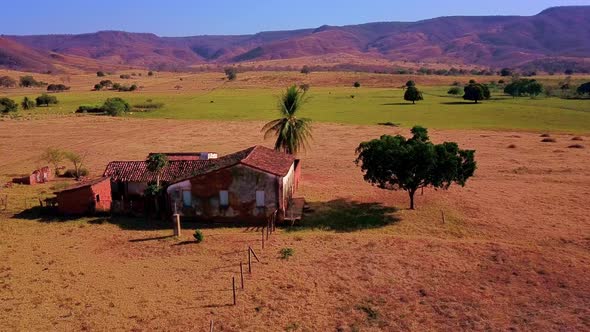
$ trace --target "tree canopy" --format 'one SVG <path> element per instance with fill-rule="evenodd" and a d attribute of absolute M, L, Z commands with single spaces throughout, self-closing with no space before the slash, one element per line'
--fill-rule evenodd
<path fill-rule="evenodd" d="M 0 79 L 0 87 L 12 88 L 17 86 L 17 81 L 14 79 L 8 76 L 1 76 Z"/>
<path fill-rule="evenodd" d="M 228 80 L 232 81 L 233 80 L 237 79 L 237 69 L 233 67 L 228 67 L 224 69 L 224 72 Z"/>
<path fill-rule="evenodd" d="M 48 107 L 50 105 L 59 103 L 57 97 L 48 95 L 48 94 L 43 93 L 43 94 L 35 99 L 37 107 L 38 106 L 43 106 L 43 105 Z"/>
<path fill-rule="evenodd" d="M 278 105 L 281 118 L 268 122 L 262 129 L 265 139 L 272 135 L 276 136 L 275 146 L 275 150 L 282 151 L 289 154 L 295 154 L 306 147 L 311 136 L 311 120 L 307 118 L 298 118 L 298 113 L 306 101 L 304 92 L 293 85 L 287 89 L 285 93 L 280 97 Z"/>
<path fill-rule="evenodd" d="M 419 89 L 415 86 L 408 86 L 404 94 L 404 100 L 408 101 L 412 101 L 414 105 L 416 101 L 423 100 L 422 92 L 418 90 Z"/>
<path fill-rule="evenodd" d="M 576 91 L 580 94 L 590 94 L 590 82 L 586 82 L 586 83 L 581 84 L 577 89 Z"/>
<path fill-rule="evenodd" d="M 413 136 L 409 139 L 399 135 L 394 136 L 384 135 L 377 139 L 361 143 L 356 150 L 357 156 L 355 163 L 361 167 L 366 181 L 383 189 L 407 191 L 410 199 L 410 209 L 414 209 L 414 196 L 418 189 L 426 187 L 432 187 L 447 190 L 453 182 L 464 187 L 468 178 L 472 176 L 476 169 L 476 163 L 474 159 L 475 150 L 461 150 L 456 142 L 445 142 L 441 144 L 433 144 L 429 139 L 427 129 L 416 125 L 411 131 Z"/>
<path fill-rule="evenodd" d="M 489 89 L 486 85 L 474 82 L 470 82 L 469 84 L 464 87 L 464 93 L 463 100 L 470 100 L 476 103 L 481 100 L 488 100 L 491 96 Z"/>
<path fill-rule="evenodd" d="M 537 96 L 542 93 L 543 89 L 542 84 L 537 81 L 533 79 L 518 79 L 505 86 L 504 91 L 505 93 L 514 97 L 519 97 L 523 96 L 528 95 L 532 97 Z"/>
<path fill-rule="evenodd" d="M 117 97 L 112 98 L 108 98 L 104 103 L 102 107 L 103 111 L 112 116 L 122 116 L 125 112 L 129 112 L 131 108 L 130 104 L 121 98 Z"/>

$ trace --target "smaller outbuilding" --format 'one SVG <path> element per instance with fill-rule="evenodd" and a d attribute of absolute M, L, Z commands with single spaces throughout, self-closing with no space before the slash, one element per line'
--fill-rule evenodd
<path fill-rule="evenodd" d="M 109 177 L 104 177 L 89 181 L 55 192 L 58 212 L 65 215 L 77 215 L 90 214 L 98 212 L 110 212 L 112 200 L 111 195 L 111 182 Z"/>
<path fill-rule="evenodd" d="M 48 182 L 52 179 L 53 175 L 51 171 L 50 167 L 46 166 L 32 172 L 30 175 L 18 178 L 12 178 L 12 182 L 17 184 L 32 185 L 44 183 Z"/>

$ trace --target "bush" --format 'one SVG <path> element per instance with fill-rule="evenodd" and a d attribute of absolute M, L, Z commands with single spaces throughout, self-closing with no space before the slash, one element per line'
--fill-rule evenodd
<path fill-rule="evenodd" d="M 584 147 L 583 145 L 579 144 L 572 144 L 574 145 L 569 145 L 568 148 L 583 149 Z"/>
<path fill-rule="evenodd" d="M 1 76 L 0 79 L 0 87 L 12 88 L 17 86 L 17 81 L 14 79 L 8 76 Z"/>
<path fill-rule="evenodd" d="M 300 72 L 304 74 L 308 74 L 311 73 L 311 69 L 306 65 L 304 65 L 301 70 Z"/>
<path fill-rule="evenodd" d="M 134 109 L 143 110 L 153 110 L 162 108 L 164 105 L 164 103 L 159 103 L 145 102 L 147 103 L 135 104 L 133 106 Z"/>
<path fill-rule="evenodd" d="M 47 91 L 54 92 L 59 92 L 66 91 L 70 89 L 70 87 L 66 86 L 63 84 L 49 84 L 47 87 Z"/>
<path fill-rule="evenodd" d="M 150 71 L 146 74 L 149 76 L 153 76 L 155 74 L 151 71 Z"/>
<path fill-rule="evenodd" d="M 455 87 L 450 88 L 447 93 L 453 95 L 457 95 L 461 94 L 462 90 L 460 87 L 456 86 L 453 86 Z"/>
<path fill-rule="evenodd" d="M 116 97 L 114 98 L 110 98 L 106 100 L 102 107 L 103 111 L 112 116 L 120 116 L 124 114 L 125 112 L 129 112 L 131 107 L 130 106 L 126 101 L 121 98 Z"/>
<path fill-rule="evenodd" d="M 122 79 L 130 79 L 131 77 L 130 75 L 126 74 L 121 74 L 119 77 Z"/>
<path fill-rule="evenodd" d="M 280 255 L 282 259 L 288 259 L 288 258 L 293 256 L 294 252 L 295 251 L 291 248 L 282 248 L 280 251 Z"/>
<path fill-rule="evenodd" d="M 204 236 L 201 230 L 197 229 L 193 235 L 197 243 L 201 243 L 204 239 Z"/>
<path fill-rule="evenodd" d="M 97 73 L 97 77 L 104 77 L 105 75 L 106 74 L 102 71 L 98 71 Z"/>
<path fill-rule="evenodd" d="M 67 169 L 62 176 L 65 177 L 70 178 L 74 178 L 85 177 L 89 175 L 89 173 L 88 169 L 84 168 L 81 168 L 80 167 L 78 176 L 76 176 L 76 170 L 74 169 Z"/>
<path fill-rule="evenodd" d="M 35 101 L 32 100 L 25 96 L 22 101 L 21 104 L 22 109 L 24 110 L 28 110 L 33 109 L 36 105 Z"/>
<path fill-rule="evenodd" d="M 40 96 L 36 98 L 36 104 L 37 106 L 41 106 L 45 105 L 47 107 L 50 105 L 54 104 L 58 104 L 58 100 L 57 97 L 48 95 L 44 93 Z"/>
<path fill-rule="evenodd" d="M 103 113 L 104 111 L 101 105 L 80 105 L 76 111 L 76 113 Z"/>
<path fill-rule="evenodd" d="M 353 85 L 355 88 L 359 88 L 361 86 L 360 82 L 356 81 L 353 83 Z"/>
<path fill-rule="evenodd" d="M 232 81 L 233 80 L 237 79 L 237 72 L 236 68 L 232 67 L 228 67 L 224 69 L 224 72 L 228 80 Z"/>
<path fill-rule="evenodd" d="M 28 75 L 26 76 L 24 76 L 20 77 L 20 81 L 19 85 L 22 87 L 36 87 L 44 85 L 44 83 L 42 82 L 36 81 L 32 76 Z"/>
<path fill-rule="evenodd" d="M 544 138 L 540 141 L 542 142 L 547 143 L 554 143 L 557 141 L 553 138 Z"/>
<path fill-rule="evenodd" d="M 4 97 L 0 99 L 0 113 L 4 113 L 15 112 L 18 110 L 18 105 L 11 99 Z"/>

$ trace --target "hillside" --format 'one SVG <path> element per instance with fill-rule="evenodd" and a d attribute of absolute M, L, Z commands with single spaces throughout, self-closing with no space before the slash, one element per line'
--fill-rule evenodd
<path fill-rule="evenodd" d="M 30 70 L 38 70 L 43 67 L 52 67 L 56 54 L 91 59 L 103 67 L 126 66 L 160 69 L 183 69 L 195 64 L 250 62 L 323 56 L 361 56 L 369 60 L 406 61 L 414 63 L 443 63 L 451 65 L 474 65 L 496 68 L 505 66 L 514 67 L 533 67 L 543 70 L 568 66 L 580 70 L 590 70 L 590 6 L 553 7 L 531 17 L 514 16 L 444 17 L 415 22 L 386 22 L 344 26 L 323 26 L 318 28 L 287 31 L 263 32 L 252 35 L 224 36 L 162 37 L 147 33 L 131 33 L 116 31 L 105 31 L 74 35 L 4 36 L 0 56 L 0 66 Z"/>

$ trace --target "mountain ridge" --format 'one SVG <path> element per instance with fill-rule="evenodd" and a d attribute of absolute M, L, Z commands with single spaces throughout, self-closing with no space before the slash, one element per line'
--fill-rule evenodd
<path fill-rule="evenodd" d="M 350 54 L 368 58 L 415 63 L 440 63 L 452 65 L 474 65 L 493 68 L 537 66 L 541 69 L 548 64 L 559 63 L 560 59 L 571 65 L 590 70 L 590 6 L 562 6 L 549 8 L 533 16 L 447 16 L 412 22 L 376 22 L 339 26 L 323 25 L 319 27 L 293 30 L 267 31 L 244 35 L 204 35 L 181 37 L 161 37 L 152 33 L 134 33 L 112 30 L 103 30 L 92 33 L 19 36 L 0 36 L 6 45 L 0 51 L 0 66 L 14 69 L 39 70 L 43 67 L 42 57 L 46 55 L 46 67 L 55 67 L 51 54 L 90 59 L 88 69 L 126 66 L 146 68 L 188 68 L 195 65 L 210 64 L 226 64 L 329 55 Z"/>

